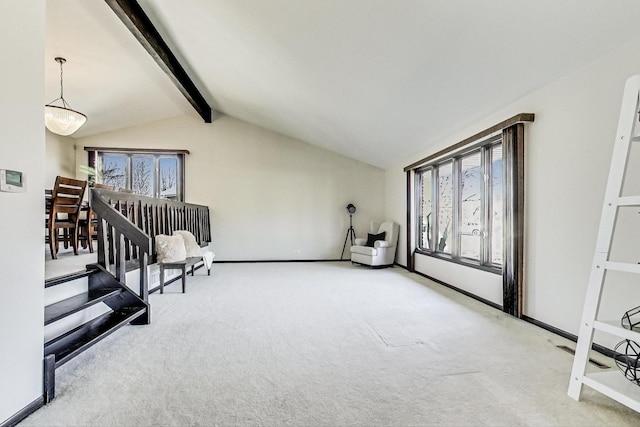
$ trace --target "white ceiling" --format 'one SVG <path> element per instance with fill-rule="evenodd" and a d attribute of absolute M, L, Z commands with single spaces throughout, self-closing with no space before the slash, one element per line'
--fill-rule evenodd
<path fill-rule="evenodd" d="M 225 114 L 381 167 L 387 167 L 427 148 L 430 142 L 470 124 L 639 36 L 640 1 L 632 0 L 256 0 L 138 0 L 212 106 Z M 46 101 L 59 97 L 59 72 L 54 56 L 65 56 L 65 99 L 90 118 L 78 137 L 185 114 L 197 116 L 196 112 L 104 2 L 80 0 L 47 0 Z"/>

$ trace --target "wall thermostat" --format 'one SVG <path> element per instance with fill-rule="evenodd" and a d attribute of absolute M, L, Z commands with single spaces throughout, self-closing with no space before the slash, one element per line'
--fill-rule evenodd
<path fill-rule="evenodd" d="M 23 173 L 19 171 L 0 169 L 0 191 L 17 193 L 26 191 L 26 186 L 25 177 Z"/>

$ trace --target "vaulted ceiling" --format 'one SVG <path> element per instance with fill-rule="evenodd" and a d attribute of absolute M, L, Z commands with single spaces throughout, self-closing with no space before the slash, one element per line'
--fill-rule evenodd
<path fill-rule="evenodd" d="M 636 0 L 482 0 L 138 0 L 210 104 L 216 111 L 384 168 L 424 150 L 438 138 L 470 124 L 558 78 L 566 75 L 640 35 L 640 3 Z M 75 136 L 80 137 L 181 115 L 199 116 L 103 0 L 47 0 L 46 102 L 59 97 L 59 67 L 53 58 L 61 55 L 69 61 L 64 65 L 65 99 L 90 119 Z"/>

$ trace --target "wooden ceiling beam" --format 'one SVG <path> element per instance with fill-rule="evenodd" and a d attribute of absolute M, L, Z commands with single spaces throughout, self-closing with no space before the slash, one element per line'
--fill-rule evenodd
<path fill-rule="evenodd" d="M 104 0 L 169 77 L 179 90 L 183 94 L 206 123 L 212 123 L 212 109 L 166 43 L 142 8 L 136 0 Z"/>

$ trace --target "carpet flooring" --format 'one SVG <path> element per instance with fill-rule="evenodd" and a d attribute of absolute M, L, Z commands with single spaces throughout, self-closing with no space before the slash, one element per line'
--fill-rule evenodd
<path fill-rule="evenodd" d="M 48 243 L 45 247 L 45 280 L 84 270 L 86 265 L 94 263 L 97 261 L 97 252 L 90 253 L 88 249 L 79 249 L 79 255 L 74 255 L 72 248 L 65 248 L 61 245 L 57 255 L 57 259 L 52 259 Z"/>
<path fill-rule="evenodd" d="M 215 264 L 210 278 L 201 270 L 187 280 L 187 294 L 181 294 L 178 282 L 168 286 L 164 295 L 151 294 L 152 322 L 149 326 L 127 326 L 56 370 L 56 399 L 24 420 L 20 426 L 373 426 L 639 426 L 640 415 L 584 386 L 580 403 L 566 396 L 573 357 L 556 346 L 575 344 L 397 267 L 383 270 L 372 270 L 343 262 L 297 263 Z"/>

